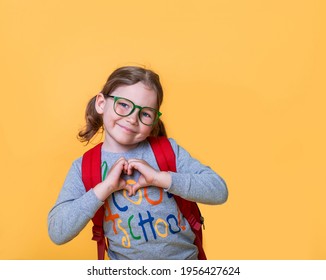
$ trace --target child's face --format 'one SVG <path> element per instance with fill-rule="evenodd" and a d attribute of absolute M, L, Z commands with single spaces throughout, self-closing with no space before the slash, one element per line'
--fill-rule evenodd
<path fill-rule="evenodd" d="M 99 94 L 96 102 L 96 108 L 97 112 L 103 115 L 103 119 L 105 134 L 104 149 L 114 152 L 122 152 L 134 148 L 140 142 L 146 139 L 150 134 L 153 127 L 143 124 L 139 119 L 138 113 L 140 108 L 136 108 L 130 116 L 123 117 L 116 114 L 113 108 L 114 102 L 114 98 L 106 98 L 106 100 L 102 94 Z M 121 97 L 131 100 L 134 103 L 142 107 L 149 107 L 157 109 L 157 95 L 155 91 L 147 87 L 142 83 L 140 82 L 133 85 L 119 87 L 111 93 L 112 96 Z"/>

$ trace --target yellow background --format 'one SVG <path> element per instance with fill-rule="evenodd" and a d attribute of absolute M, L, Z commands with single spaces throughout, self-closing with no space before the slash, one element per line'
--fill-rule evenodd
<path fill-rule="evenodd" d="M 0 117 L 0 172 L 1 177 L 0 214 L 0 259 L 96 259 L 96 249 L 88 226 L 74 241 L 62 246 L 53 245 L 47 234 L 47 214 L 56 199 L 72 161 L 88 149 L 76 140 L 76 134 L 83 125 L 84 110 L 88 100 L 100 90 L 108 75 L 117 67 L 129 64 L 140 64 L 159 72 L 165 91 L 163 118 L 170 135 L 193 155 L 216 170 L 227 182 L 230 194 L 228 202 L 221 206 L 200 206 L 206 219 L 205 248 L 209 259 L 326 259 L 325 146 L 326 142 L 325 77 L 326 70 L 325 41 L 325 0 L 285 0 L 263 1 L 259 0 L 147 1 L 82 1 L 0 0 L 0 7 L 0 86 L 1 94 Z"/>

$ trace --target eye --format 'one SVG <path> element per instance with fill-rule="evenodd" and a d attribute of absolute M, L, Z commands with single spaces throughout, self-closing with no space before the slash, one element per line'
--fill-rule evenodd
<path fill-rule="evenodd" d="M 142 117 L 147 118 L 153 119 L 151 118 L 153 118 L 153 114 L 151 114 L 147 112 L 142 112 Z"/>
<path fill-rule="evenodd" d="M 143 118 L 150 119 L 154 119 L 155 117 L 155 111 L 149 108 L 144 108 L 141 113 L 142 117 Z"/>
<path fill-rule="evenodd" d="M 131 106 L 127 103 L 122 101 L 118 101 L 117 103 L 119 107 L 123 108 L 124 109 L 129 109 L 130 107 Z"/>

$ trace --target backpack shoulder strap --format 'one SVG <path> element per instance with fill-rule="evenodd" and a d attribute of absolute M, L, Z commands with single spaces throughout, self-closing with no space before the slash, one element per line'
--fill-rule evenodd
<path fill-rule="evenodd" d="M 152 149 L 158 165 L 161 171 L 170 171 L 175 172 L 177 171 L 175 154 L 169 141 L 167 137 L 161 136 L 159 137 L 148 137 L 148 140 L 150 144 Z"/>
<path fill-rule="evenodd" d="M 88 191 L 92 188 L 97 184 L 102 181 L 101 176 L 101 168 L 100 170 L 101 162 L 101 148 L 103 143 L 99 143 L 99 144 L 84 153 L 82 160 L 82 179 L 85 186 L 86 191 Z"/>
<path fill-rule="evenodd" d="M 103 143 L 100 143 L 94 147 L 86 152 L 83 156 L 82 161 L 82 180 L 84 184 L 86 191 L 88 191 L 102 181 L 101 174 L 101 148 Z M 96 213 L 92 219 L 94 225 L 92 229 L 93 235 L 92 240 L 97 241 L 98 253 L 98 259 L 103 260 L 105 256 L 105 251 L 107 251 L 107 246 L 104 234 L 103 225 L 104 212 L 104 208 L 102 205 Z"/>
<path fill-rule="evenodd" d="M 202 245 L 202 223 L 203 219 L 201 216 L 199 208 L 197 203 L 183 199 L 182 197 L 174 195 L 174 197 L 180 210 L 184 216 L 187 220 L 196 236 L 195 240 L 195 244 L 199 251 L 198 258 L 203 260 L 207 259 Z M 156 159 L 158 165 L 161 171 L 168 171 L 177 172 L 176 163 L 176 157 L 170 142 L 168 138 L 164 136 L 159 137 L 147 137 L 150 144 Z"/>

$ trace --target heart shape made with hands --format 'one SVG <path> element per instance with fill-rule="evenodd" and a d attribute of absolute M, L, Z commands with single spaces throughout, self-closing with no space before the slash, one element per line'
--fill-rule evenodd
<path fill-rule="evenodd" d="M 146 161 L 139 159 L 128 159 L 130 160 L 124 162 L 123 169 L 121 173 L 123 173 L 130 176 L 135 172 L 133 171 L 137 171 L 141 174 L 140 175 L 136 183 L 134 180 L 132 183 L 127 181 L 122 178 L 121 179 L 125 185 L 126 189 L 134 195 L 138 190 L 138 189 L 152 185 L 153 185 L 158 174 L 158 171 L 151 167 Z"/>

